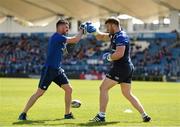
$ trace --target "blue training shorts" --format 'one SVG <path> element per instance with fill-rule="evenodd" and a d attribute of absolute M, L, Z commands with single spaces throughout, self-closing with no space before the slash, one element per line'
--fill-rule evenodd
<path fill-rule="evenodd" d="M 41 73 L 41 77 L 39 82 L 39 86 L 38 87 L 44 90 L 47 90 L 52 81 L 54 82 L 61 87 L 61 85 L 68 84 L 69 84 L 69 81 L 65 73 L 64 74 L 64 70 L 61 68 L 55 69 L 50 67 L 44 66 Z"/>

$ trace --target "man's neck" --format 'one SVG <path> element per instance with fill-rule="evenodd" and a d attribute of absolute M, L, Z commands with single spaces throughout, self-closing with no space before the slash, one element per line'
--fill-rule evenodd
<path fill-rule="evenodd" d="M 62 34 L 61 32 L 57 31 L 56 30 L 57 33 Z"/>
<path fill-rule="evenodd" d="M 118 27 L 114 29 L 114 33 L 116 33 L 120 31 L 120 28 Z"/>

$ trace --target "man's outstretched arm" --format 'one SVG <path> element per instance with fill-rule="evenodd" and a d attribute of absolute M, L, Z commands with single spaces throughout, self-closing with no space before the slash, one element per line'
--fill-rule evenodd
<path fill-rule="evenodd" d="M 105 41 L 109 41 L 110 40 L 109 33 L 100 32 L 96 27 L 95 29 L 95 27 L 91 22 L 87 22 L 86 25 L 86 31 L 91 34 L 93 34 L 96 38 L 98 40 Z"/>
<path fill-rule="evenodd" d="M 79 42 L 83 35 L 83 31 L 85 30 L 81 29 L 80 29 L 77 35 L 76 35 L 72 37 L 67 37 L 67 41 L 65 42 L 70 43 L 75 43 Z"/>
<path fill-rule="evenodd" d="M 105 41 L 109 41 L 110 40 L 109 33 L 104 33 L 97 30 L 95 33 L 93 33 L 95 36 L 97 40 Z"/>

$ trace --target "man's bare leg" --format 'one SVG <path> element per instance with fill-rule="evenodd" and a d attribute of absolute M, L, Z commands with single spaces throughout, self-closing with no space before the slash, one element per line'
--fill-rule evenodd
<path fill-rule="evenodd" d="M 102 83 L 100 87 L 100 96 L 99 101 L 100 107 L 99 111 L 102 112 L 104 112 L 105 114 L 107 106 L 109 99 L 108 92 L 111 88 L 117 84 L 117 82 L 112 80 L 108 78 L 105 78 Z"/>
<path fill-rule="evenodd" d="M 37 89 L 37 90 L 29 99 L 22 112 L 19 117 L 19 120 L 26 120 L 26 115 L 29 110 L 39 98 L 40 97 L 44 94 L 45 90 L 43 90 L 40 88 Z"/>
<path fill-rule="evenodd" d="M 105 120 L 105 114 L 107 106 L 109 100 L 108 91 L 114 86 L 116 86 L 114 85 L 118 83 L 117 82 L 106 77 L 103 81 L 100 87 L 100 91 L 99 104 L 100 110 L 99 108 L 99 113 L 91 120 L 89 121 L 98 122 L 104 122 Z"/>
<path fill-rule="evenodd" d="M 146 122 L 150 121 L 150 117 L 146 119 L 143 118 L 149 117 L 148 116 L 143 107 L 141 103 L 137 97 L 132 94 L 131 88 L 131 84 L 125 83 L 121 83 L 121 89 L 122 93 L 127 100 L 129 100 L 129 101 L 137 111 L 141 114 L 144 121 L 145 122 Z"/>
<path fill-rule="evenodd" d="M 62 85 L 62 88 L 65 92 L 65 99 L 64 97 L 65 101 L 65 114 L 69 114 L 70 112 L 71 105 L 72 95 L 72 87 L 68 84 L 64 84 L 66 85 Z"/>

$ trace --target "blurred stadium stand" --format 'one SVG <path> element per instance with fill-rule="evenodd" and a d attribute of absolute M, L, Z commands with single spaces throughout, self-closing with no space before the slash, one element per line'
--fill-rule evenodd
<path fill-rule="evenodd" d="M 163 77 L 167 77 L 166 79 L 172 80 L 172 79 L 176 80 L 180 75 L 180 46 L 178 42 L 176 33 L 154 33 L 153 32 L 151 36 L 147 36 L 143 33 L 135 36 L 131 35 L 131 48 L 132 60 L 135 66 L 134 79 L 139 80 L 163 80 Z M 32 33 L 31 35 L 23 34 L 20 36 L 7 36 L 3 34 L 0 34 L 0 68 L 1 76 L 6 75 L 13 76 L 19 74 L 20 76 L 39 75 L 44 62 L 46 57 L 46 54 L 48 38 L 46 34 L 40 33 Z M 102 54 L 108 51 L 108 43 L 103 43 L 97 40 L 92 36 L 90 35 L 83 39 L 76 45 L 67 45 L 67 52 L 65 55 L 62 65 L 66 72 L 68 76 L 72 78 L 91 79 L 102 79 L 105 72 L 107 72 L 109 64 L 107 63 L 103 63 Z"/>
<path fill-rule="evenodd" d="M 117 0 L 113 1 L 107 0 L 55 0 L 52 1 L 48 0 L 0 0 L 0 76 L 21 77 L 33 77 L 39 75 L 44 61 L 46 57 L 46 54 L 48 39 L 55 30 L 55 24 L 58 19 L 63 18 L 69 20 L 71 29 L 70 34 L 73 35 L 78 31 L 78 27 L 81 22 L 89 20 L 93 21 L 98 27 L 100 24 L 100 30 L 105 31 L 104 21 L 110 16 L 116 16 L 120 19 L 121 25 L 125 31 L 127 31 L 131 40 L 131 50 L 132 60 L 135 66 L 134 79 L 139 80 L 180 81 L 180 4 L 180 0 Z M 107 71 L 109 64 L 102 61 L 102 54 L 108 51 L 109 46 L 108 43 L 102 43 L 96 40 L 93 36 L 89 35 L 88 37 L 83 39 L 76 45 L 68 45 L 64 60 L 62 64 L 63 67 L 70 78 L 93 79 L 102 79 Z"/>

